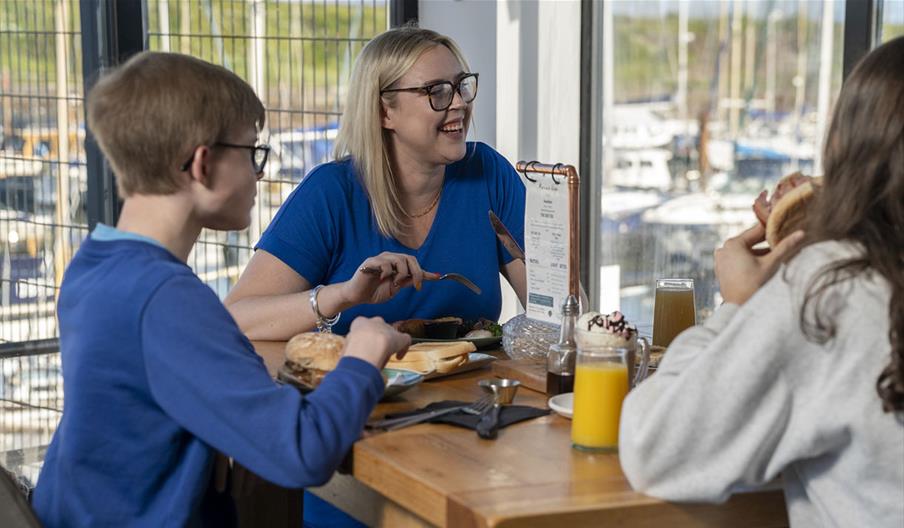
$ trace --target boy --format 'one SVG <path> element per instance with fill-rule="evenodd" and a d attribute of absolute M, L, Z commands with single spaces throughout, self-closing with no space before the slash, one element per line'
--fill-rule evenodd
<path fill-rule="evenodd" d="M 61 288 L 58 309 L 66 399 L 61 423 L 49 448 L 32 502 L 39 517 L 46 526 L 174 526 L 211 524 L 215 522 L 205 495 L 216 449 L 261 477 L 285 487 L 301 487 L 325 483 L 355 440 L 384 389 L 379 370 L 391 354 L 403 352 L 411 341 L 378 319 L 357 319 L 348 335 L 345 356 L 315 392 L 304 398 L 293 388 L 274 384 L 252 347 L 213 292 L 184 264 L 202 228 L 233 230 L 248 227 L 258 178 L 266 161 L 266 148 L 254 147 L 265 117 L 263 106 L 248 85 L 229 71 L 186 55 L 145 52 L 97 82 L 87 101 L 89 125 L 116 173 L 119 192 L 126 199 L 116 228 L 98 225 L 70 263 Z"/>

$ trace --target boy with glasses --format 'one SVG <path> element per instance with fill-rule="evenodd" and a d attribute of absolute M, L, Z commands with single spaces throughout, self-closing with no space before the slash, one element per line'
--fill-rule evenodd
<path fill-rule="evenodd" d="M 220 525 L 235 519 L 212 509 L 208 490 L 215 452 L 223 452 L 264 479 L 289 488 L 325 483 L 355 440 L 384 389 L 379 370 L 391 354 L 404 352 L 411 339 L 376 319 L 359 318 L 352 325 L 343 359 L 317 390 L 304 398 L 292 387 L 275 385 L 251 345 L 215 295 L 184 263 L 202 228 L 233 230 L 248 227 L 258 181 L 267 160 L 268 147 L 255 145 L 264 121 L 264 108 L 249 86 L 229 71 L 188 56 L 165 53 L 142 53 L 99 81 L 87 100 L 89 126 L 115 171 L 124 206 L 116 228 L 99 224 L 82 245 L 67 270 L 59 298 L 60 338 L 65 387 L 65 407 L 61 422 L 48 451 L 34 496 L 35 511 L 46 526 L 149 526 Z"/>

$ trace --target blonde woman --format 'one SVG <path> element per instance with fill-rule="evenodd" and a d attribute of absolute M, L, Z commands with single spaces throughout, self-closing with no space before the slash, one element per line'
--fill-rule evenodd
<path fill-rule="evenodd" d="M 500 271 L 512 285 L 523 304 L 525 293 L 525 267 L 497 242 L 486 213 L 492 209 L 523 243 L 524 186 L 511 164 L 486 144 L 466 142 L 479 75 L 470 71 L 457 45 L 451 39 L 429 30 L 406 26 L 385 32 L 366 45 L 355 64 L 335 152 L 336 161 L 319 166 L 309 173 L 283 206 L 256 246 L 256 252 L 225 302 L 241 328 L 252 339 L 284 340 L 299 332 L 327 326 L 344 335 L 355 316 L 380 316 L 388 321 L 456 315 L 465 318 L 497 318 L 501 309 Z M 433 281 L 446 271 L 465 274 L 483 290 L 479 296 L 454 281 Z M 377 269 L 380 273 L 365 273 L 364 268 Z"/>

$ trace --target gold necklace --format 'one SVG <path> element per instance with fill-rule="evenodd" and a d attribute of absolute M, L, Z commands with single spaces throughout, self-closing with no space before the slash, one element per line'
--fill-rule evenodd
<path fill-rule="evenodd" d="M 431 212 L 436 206 L 440 197 L 442 191 L 441 187 L 437 192 L 431 204 L 423 211 L 419 213 L 415 214 L 409 214 L 403 207 L 402 210 L 406 217 L 414 219 L 415 218 L 419 218 L 424 216 Z"/>

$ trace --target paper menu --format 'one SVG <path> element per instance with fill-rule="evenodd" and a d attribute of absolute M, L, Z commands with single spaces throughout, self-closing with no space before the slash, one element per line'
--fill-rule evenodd
<path fill-rule="evenodd" d="M 569 228 L 571 224 L 569 187 L 562 175 L 535 173 L 527 186 L 525 213 L 525 247 L 528 297 L 525 315 L 533 319 L 558 324 L 561 319 L 561 307 L 569 293 L 571 238 Z"/>

